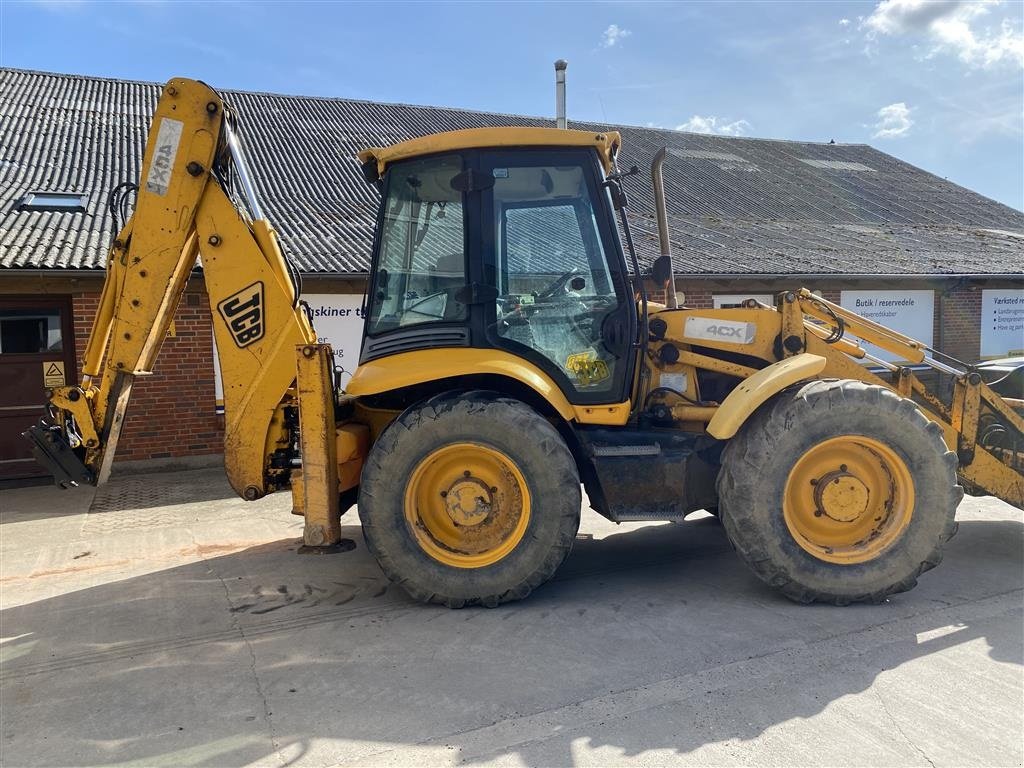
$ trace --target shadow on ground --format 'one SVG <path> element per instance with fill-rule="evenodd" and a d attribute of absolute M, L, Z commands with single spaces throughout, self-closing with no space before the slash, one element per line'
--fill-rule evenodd
<path fill-rule="evenodd" d="M 449 610 L 416 605 L 387 583 L 365 551 L 358 527 L 343 530 L 360 548 L 344 555 L 297 557 L 295 540 L 284 540 L 125 580 L 75 591 L 0 613 L 4 643 L 2 740 L 7 765 L 194 764 L 410 762 L 410 744 L 434 763 L 448 755 L 467 762 L 514 756 L 526 764 L 572 764 L 574 742 L 583 739 L 591 748 L 612 747 L 620 758 L 659 748 L 683 755 L 712 742 L 753 739 L 779 723 L 813 716 L 872 686 L 879 674 L 958 645 L 985 642 L 990 659 L 1015 665 L 1024 664 L 1019 610 L 1012 610 L 1022 585 L 1022 525 L 1014 521 L 964 521 L 942 567 L 927 575 L 918 589 L 878 606 L 795 606 L 759 585 L 737 561 L 716 521 L 707 518 L 682 524 L 652 526 L 596 540 L 581 539 L 557 578 L 524 602 L 496 609 Z M 789 763 L 810 761 L 796 746 Z M 813 754 L 829 756 L 828 745 L 818 744 Z"/>
<path fill-rule="evenodd" d="M 45 487 L 55 485 L 52 476 L 47 475 L 44 476 L 12 478 L 0 479 L 0 491 L 11 490 L 34 487 Z"/>

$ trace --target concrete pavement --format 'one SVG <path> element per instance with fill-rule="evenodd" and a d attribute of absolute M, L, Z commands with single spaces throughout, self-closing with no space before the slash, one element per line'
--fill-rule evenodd
<path fill-rule="evenodd" d="M 554 765 L 1021 765 L 1024 724 L 1024 609 L 1024 529 L 1020 512 L 992 499 L 967 499 L 959 510 L 960 530 L 941 565 L 914 590 L 878 606 L 795 606 L 759 584 L 733 555 L 717 522 L 706 516 L 683 524 L 614 525 L 587 511 L 575 549 L 556 579 L 524 602 L 492 610 L 421 607 L 389 585 L 365 550 L 354 513 L 342 519 L 356 551 L 332 556 L 296 556 L 301 526 L 284 494 L 249 504 L 234 497 L 218 469 L 120 478 L 102 490 L 35 488 L 0 491 L 0 764 L 21 765 L 409 765 L 429 764 Z"/>

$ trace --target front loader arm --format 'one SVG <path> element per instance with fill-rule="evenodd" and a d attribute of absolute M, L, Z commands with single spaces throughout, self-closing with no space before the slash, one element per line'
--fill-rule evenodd
<path fill-rule="evenodd" d="M 108 478 L 135 377 L 150 374 L 189 276 L 201 254 L 225 392 L 225 461 L 230 482 L 238 493 L 252 499 L 287 483 L 288 463 L 274 452 L 287 452 L 294 439 L 297 415 L 286 413 L 293 400 L 296 346 L 316 342 L 310 321 L 298 306 L 296 293 L 274 232 L 264 220 L 251 221 L 237 209 L 213 171 L 226 165 L 233 140 L 220 96 L 203 83 L 175 78 L 165 86 L 155 113 L 144 156 L 135 211 L 111 245 L 102 295 L 84 356 L 81 383 L 52 390 L 48 419 L 26 433 L 36 445 L 36 455 L 64 486 L 85 482 L 101 485 Z"/>

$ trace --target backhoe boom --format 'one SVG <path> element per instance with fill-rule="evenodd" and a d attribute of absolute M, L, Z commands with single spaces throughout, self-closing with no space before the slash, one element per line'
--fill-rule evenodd
<path fill-rule="evenodd" d="M 102 485 L 108 478 L 135 377 L 149 375 L 187 282 L 200 257 L 213 323 L 224 388 L 225 412 L 225 464 L 232 487 L 248 500 L 287 485 L 292 468 L 298 464 L 296 416 L 286 411 L 295 407 L 296 349 L 317 344 L 312 325 L 301 307 L 275 232 L 264 219 L 253 219 L 238 209 L 221 183 L 232 170 L 245 172 L 223 101 L 212 88 L 196 81 L 171 79 L 159 99 L 144 157 L 135 211 L 115 239 L 109 253 L 106 281 L 83 360 L 81 383 L 52 390 L 48 422 L 31 431 L 42 460 L 67 484 L 86 481 Z M 313 357 L 327 366 L 323 354 Z"/>

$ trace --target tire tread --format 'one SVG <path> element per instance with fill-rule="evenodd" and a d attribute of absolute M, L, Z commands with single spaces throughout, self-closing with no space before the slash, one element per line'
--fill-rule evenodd
<path fill-rule="evenodd" d="M 578 531 L 580 516 L 580 483 L 575 461 L 565 442 L 553 426 L 525 404 L 490 392 L 470 391 L 455 397 L 433 398 L 420 406 L 409 409 L 387 428 L 370 452 L 361 480 L 359 507 L 367 546 L 386 575 L 418 602 L 439 604 L 454 609 L 475 605 L 490 607 L 524 598 L 551 578 L 568 554 Z M 498 590 L 469 595 L 448 594 L 420 582 L 415 573 L 405 573 L 391 553 L 393 521 L 385 527 L 378 518 L 382 515 L 393 515 L 395 510 L 377 510 L 374 502 L 386 486 L 393 483 L 393 474 L 388 465 L 398 450 L 403 435 L 420 429 L 428 422 L 477 416 L 483 413 L 511 434 L 529 436 L 530 445 L 542 454 L 542 461 L 554 474 L 558 488 L 568 489 L 569 503 L 561 505 L 554 540 L 549 542 L 543 559 L 530 573 Z M 535 500 L 533 514 L 542 513 Z"/>
<path fill-rule="evenodd" d="M 764 406 L 725 447 L 717 486 L 720 499 L 721 519 L 727 535 L 737 553 L 760 579 L 789 598 L 799 603 L 822 602 L 843 605 L 853 602 L 882 602 L 891 594 L 907 591 L 916 585 L 917 577 L 941 563 L 943 546 L 956 534 L 955 511 L 964 494 L 956 478 L 957 456 L 947 448 L 939 425 L 927 419 L 915 404 L 886 388 L 853 380 L 816 380 L 785 391 Z M 928 552 L 910 568 L 910 572 L 883 587 L 859 594 L 835 591 L 801 582 L 784 564 L 777 561 L 759 517 L 779 512 L 767 509 L 761 480 L 778 435 L 793 427 L 794 412 L 804 411 L 810 419 L 819 408 L 827 407 L 829 411 L 849 406 L 853 401 L 860 407 L 909 423 L 907 428 L 919 431 L 926 445 L 923 449 L 938 452 L 949 480 L 939 493 L 942 509 L 922 511 L 926 514 L 943 514 L 944 521 Z"/>

